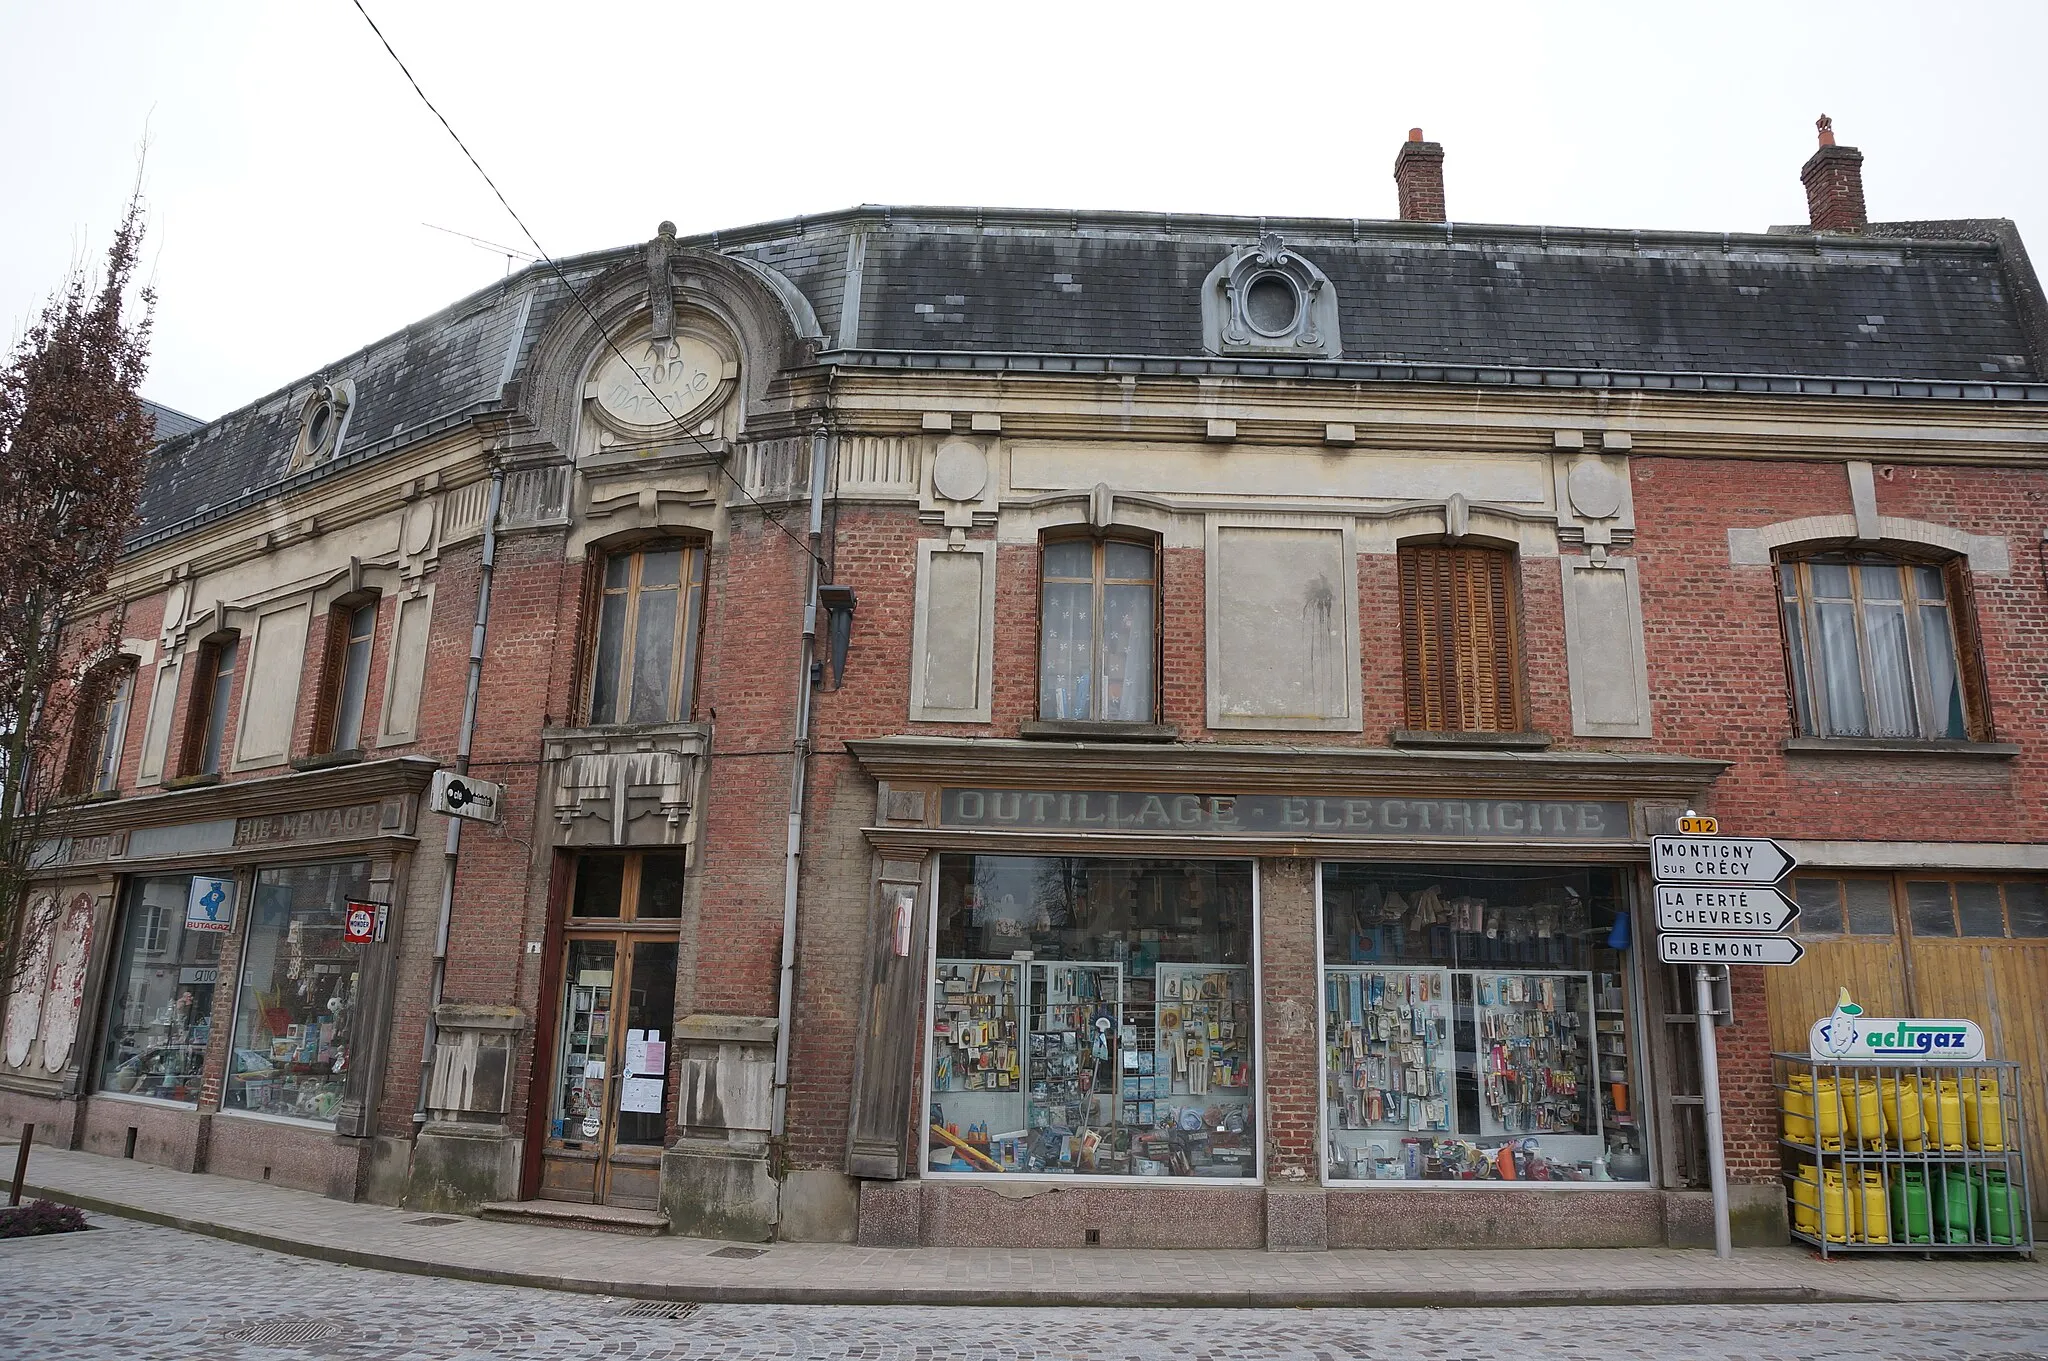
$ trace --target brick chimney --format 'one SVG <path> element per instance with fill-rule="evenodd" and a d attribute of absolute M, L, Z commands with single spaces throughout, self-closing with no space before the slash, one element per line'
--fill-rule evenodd
<path fill-rule="evenodd" d="M 1410 221 L 1447 222 L 1443 173 L 1444 150 L 1440 143 L 1424 141 L 1421 128 L 1412 128 L 1397 155 L 1393 173 L 1398 189 L 1400 219 Z"/>
<path fill-rule="evenodd" d="M 1861 173 L 1862 155 L 1855 147 L 1836 146 L 1831 118 L 1823 114 L 1817 121 L 1819 148 L 1802 168 L 1801 177 L 1808 196 L 1810 226 L 1814 232 L 1862 233 L 1868 224 Z"/>

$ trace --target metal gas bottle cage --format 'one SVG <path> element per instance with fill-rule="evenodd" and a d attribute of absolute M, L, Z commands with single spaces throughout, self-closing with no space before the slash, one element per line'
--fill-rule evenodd
<path fill-rule="evenodd" d="M 1791 1236 L 1818 1249 L 1824 1258 L 1847 1252 L 2034 1254 L 2031 1191 L 2026 1175 L 2018 1063 L 1997 1061 L 1936 1063 L 1822 1062 L 1801 1054 L 1773 1053 Z"/>

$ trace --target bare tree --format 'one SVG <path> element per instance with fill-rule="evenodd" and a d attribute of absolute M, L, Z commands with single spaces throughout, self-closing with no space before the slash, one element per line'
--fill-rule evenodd
<path fill-rule="evenodd" d="M 137 392 L 147 364 L 154 303 L 153 289 L 132 287 L 145 227 L 139 195 L 132 197 L 97 278 L 83 266 L 74 268 L 0 367 L 0 996 L 5 994 L 25 944 L 45 924 L 29 920 L 29 893 L 39 849 L 62 835 L 66 800 L 78 790 L 65 776 L 72 722 L 93 699 L 87 669 L 110 652 L 119 633 L 119 613 L 101 599 L 136 517 L 154 425 Z"/>

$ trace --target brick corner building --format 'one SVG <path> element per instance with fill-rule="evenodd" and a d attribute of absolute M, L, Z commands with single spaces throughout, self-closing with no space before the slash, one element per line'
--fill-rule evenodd
<path fill-rule="evenodd" d="M 929 1244 L 1317 1247 L 1692 1244 L 1708 1232 L 1690 984 L 1656 959 L 1647 840 L 1692 808 L 1794 848 L 1805 960 L 1791 970 L 1736 969 L 1719 1065 L 1739 1232 L 1785 1236 L 1772 1062 L 1847 985 L 1873 1014 L 1973 1016 L 2023 1067 L 2028 1130 L 2041 1135 L 2048 921 L 2039 684 L 2048 306 L 2009 222 L 1869 223 L 1858 154 L 1822 127 L 1805 226 L 1749 236 L 1446 224 L 1442 147 L 1413 132 L 1394 162 L 1401 220 L 1368 222 L 875 207 L 606 251 L 515 275 L 280 392 L 192 430 L 163 425 L 142 522 L 103 605 L 122 625 L 72 745 L 75 795 L 36 892 L 44 911 L 0 1035 L 0 1127 L 32 1120 L 68 1146 L 408 1206 L 735 1237 Z"/>

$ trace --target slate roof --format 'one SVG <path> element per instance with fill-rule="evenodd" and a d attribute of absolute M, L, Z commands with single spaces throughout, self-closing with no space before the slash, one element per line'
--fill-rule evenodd
<path fill-rule="evenodd" d="M 1201 283 L 1218 260 L 1272 230 L 1329 276 L 1340 304 L 1343 362 L 1298 368 L 1309 376 L 1637 387 L 1712 386 L 1770 391 L 1866 391 L 1897 395 L 2048 399 L 2048 357 L 2029 347 L 2039 286 L 2008 223 L 1989 240 L 1797 235 L 1664 233 L 1388 222 L 869 207 L 683 239 L 681 245 L 745 256 L 779 271 L 809 298 L 825 335 L 826 363 L 1081 368 L 1119 356 L 1151 371 L 1201 371 L 1202 359 Z M 355 381 L 355 403 L 336 459 L 294 477 L 310 480 L 499 406 L 536 340 L 570 296 L 546 265 L 535 265 L 215 422 L 158 446 L 136 546 L 284 490 L 300 405 L 314 382 Z M 637 244 L 561 262 L 577 284 L 643 252 Z M 1290 372 L 1269 362 L 1237 371 Z"/>

